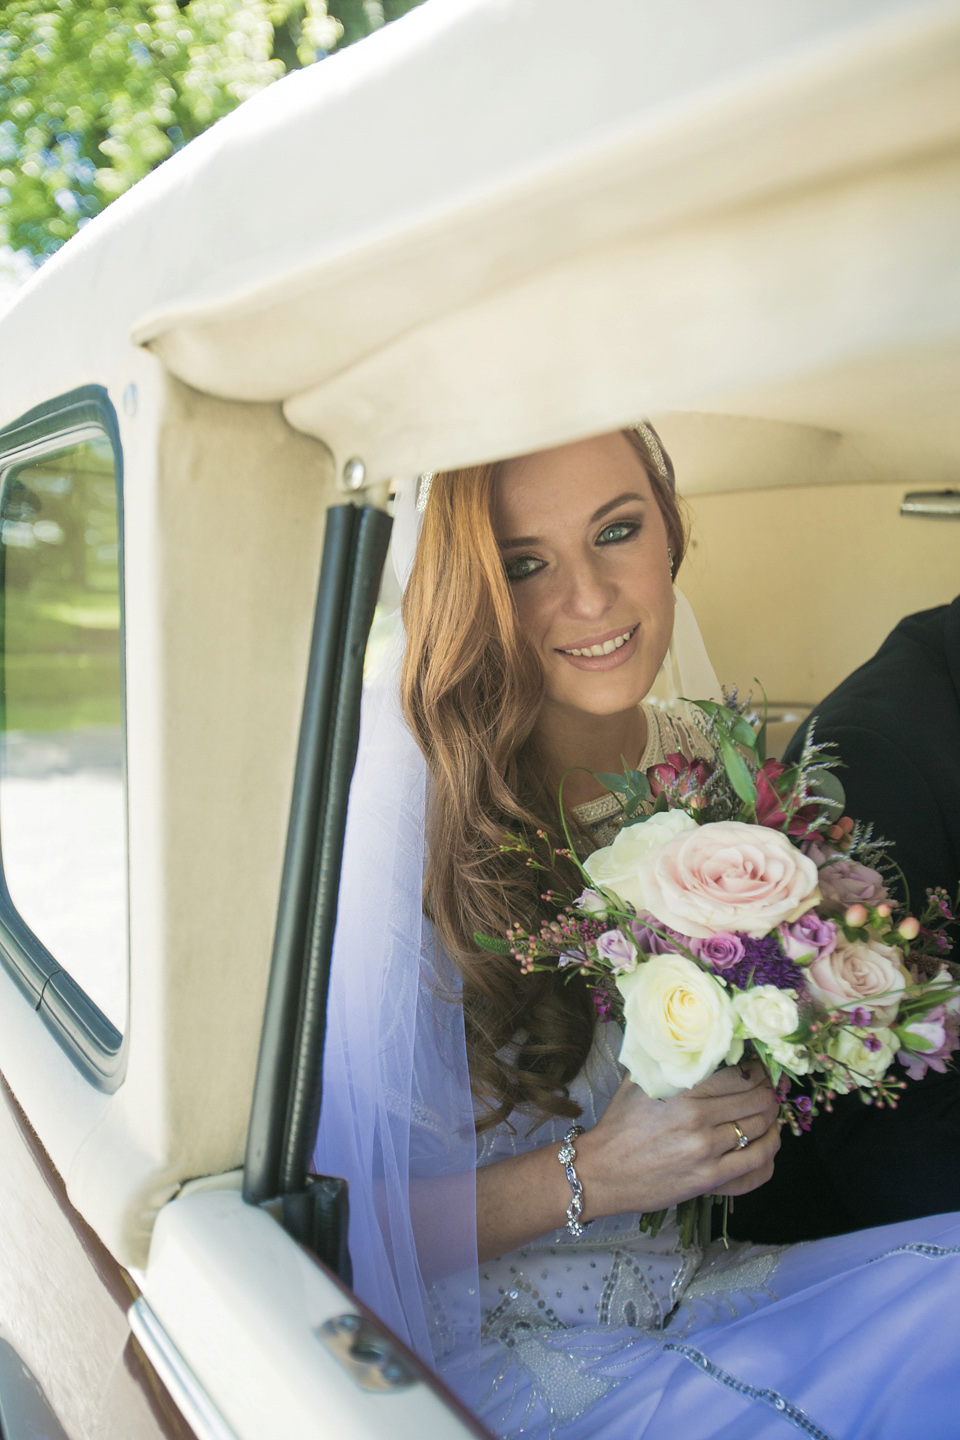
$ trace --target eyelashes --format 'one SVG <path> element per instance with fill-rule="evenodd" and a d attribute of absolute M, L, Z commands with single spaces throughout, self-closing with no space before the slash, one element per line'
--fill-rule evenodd
<path fill-rule="evenodd" d="M 505 563 L 504 569 L 508 581 L 515 582 L 528 578 L 544 567 L 545 562 L 533 556 L 521 556 Z"/>
<path fill-rule="evenodd" d="M 642 530 L 642 521 L 633 519 L 622 519 L 607 524 L 599 532 L 594 542 L 596 546 L 604 547 L 620 544 L 630 540 Z M 522 555 L 504 562 L 504 570 L 507 580 L 513 584 L 534 576 L 546 567 L 547 562 L 535 555 Z"/>
<path fill-rule="evenodd" d="M 621 543 L 640 531 L 641 522 L 633 520 L 618 520 L 607 525 L 601 530 L 595 543 L 602 544 L 612 544 Z M 611 532 L 622 532 L 618 534 L 611 534 Z M 605 541 L 604 536 L 608 537 Z"/>

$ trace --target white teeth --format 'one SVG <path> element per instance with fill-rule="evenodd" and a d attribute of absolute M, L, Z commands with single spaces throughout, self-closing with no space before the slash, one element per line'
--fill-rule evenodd
<path fill-rule="evenodd" d="M 568 648 L 561 652 L 572 656 L 599 657 L 610 654 L 615 650 L 621 648 L 631 637 L 633 630 L 631 629 L 619 636 L 605 642 L 601 645 L 597 644 L 583 649 L 573 648 Z"/>

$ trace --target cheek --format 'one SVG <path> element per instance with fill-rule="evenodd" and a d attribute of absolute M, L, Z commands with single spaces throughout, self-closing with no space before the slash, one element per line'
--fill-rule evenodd
<path fill-rule="evenodd" d="M 530 582 L 514 585 L 511 590 L 518 626 L 525 639 L 534 645 L 538 644 L 548 623 L 548 606 L 545 602 L 545 596 L 536 592 L 543 589 Z"/>

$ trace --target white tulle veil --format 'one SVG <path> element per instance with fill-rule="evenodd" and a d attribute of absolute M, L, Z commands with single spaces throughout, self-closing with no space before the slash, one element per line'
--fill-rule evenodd
<path fill-rule="evenodd" d="M 403 640 L 398 626 L 396 637 L 365 688 L 358 758 L 351 791 L 329 997 L 322 1115 L 315 1157 L 316 1171 L 348 1178 L 350 1211 L 349 1242 L 356 1294 L 476 1409 L 481 1408 L 482 1369 L 476 1245 L 476 1145 L 458 974 L 435 942 L 421 903 L 425 848 L 426 764 L 401 713 L 398 682 Z M 719 688 L 690 607 L 678 591 L 674 638 L 654 693 L 661 704 L 678 695 L 719 697 Z M 417 480 L 412 478 L 396 494 L 392 555 L 401 589 L 408 579 L 418 535 Z"/>

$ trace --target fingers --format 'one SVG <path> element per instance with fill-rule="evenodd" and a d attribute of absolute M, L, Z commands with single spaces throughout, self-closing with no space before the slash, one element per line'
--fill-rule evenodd
<path fill-rule="evenodd" d="M 773 1174 L 775 1156 L 780 1147 L 780 1126 L 774 1123 L 742 1150 L 735 1148 L 723 1154 L 715 1163 L 714 1169 L 716 1178 L 709 1188 L 715 1193 L 725 1195 L 735 1195 L 748 1193 L 766 1182 Z M 743 1129 L 747 1134 L 747 1125 Z"/>
<path fill-rule="evenodd" d="M 736 1150 L 742 1152 L 751 1144 L 761 1139 L 775 1124 L 777 1117 L 775 1112 L 768 1109 L 760 1113 L 742 1117 L 736 1121 L 728 1120 L 717 1126 L 713 1136 L 715 1157 L 719 1157 Z M 745 1138 L 746 1144 L 740 1142 L 741 1134 Z"/>
<path fill-rule="evenodd" d="M 745 1093 L 762 1086 L 770 1086 L 769 1078 L 759 1061 L 752 1061 L 740 1065 L 726 1066 L 718 1070 L 687 1092 L 690 1096 L 701 1097 L 718 1097 Z"/>
<path fill-rule="evenodd" d="M 703 1097 L 696 1102 L 704 1122 L 716 1126 L 735 1121 L 742 1123 L 745 1118 L 766 1114 L 771 1123 L 779 1107 L 779 1101 L 772 1087 L 767 1082 L 748 1091 L 719 1097 Z"/>

